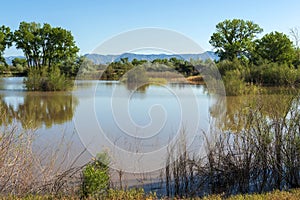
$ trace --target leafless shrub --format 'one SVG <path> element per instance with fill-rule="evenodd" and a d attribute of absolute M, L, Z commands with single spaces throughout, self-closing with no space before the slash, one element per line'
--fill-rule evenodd
<path fill-rule="evenodd" d="M 47 156 L 43 156 L 43 153 L 38 153 L 33 150 L 33 142 L 36 136 L 33 131 L 23 130 L 16 125 L 6 125 L 1 127 L 0 134 L 0 193 L 3 195 L 15 195 L 20 196 L 28 194 L 45 194 L 49 195 L 64 194 L 74 194 L 81 183 L 80 174 L 82 167 L 75 166 L 74 164 L 83 152 L 77 156 L 71 164 L 65 164 L 68 152 L 68 148 L 63 154 L 62 158 L 58 158 L 58 152 L 63 142 L 58 145 L 54 151 L 50 151 L 50 149 L 44 149 L 44 152 L 48 152 Z"/>

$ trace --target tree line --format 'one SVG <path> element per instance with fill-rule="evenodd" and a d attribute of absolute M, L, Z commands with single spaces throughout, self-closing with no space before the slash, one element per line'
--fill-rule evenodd
<path fill-rule="evenodd" d="M 259 25 L 253 22 L 240 19 L 233 19 L 231 20 L 224 20 L 216 25 L 216 30 L 212 35 L 209 42 L 215 48 L 215 53 L 219 56 L 219 60 L 214 61 L 222 77 L 228 95 L 240 95 L 259 91 L 258 86 L 297 86 L 300 82 L 300 71 L 299 67 L 300 61 L 300 48 L 299 44 L 300 38 L 297 28 L 291 29 L 290 36 L 276 31 L 271 32 L 264 35 L 260 38 L 258 36 L 262 34 L 263 30 Z M 151 67 L 148 67 L 147 71 L 160 71 L 163 65 L 182 74 L 186 77 L 195 75 L 199 75 L 199 67 L 205 67 L 208 62 L 194 60 L 186 61 L 175 58 L 167 59 L 157 59 L 150 62 L 145 60 L 140 61 L 134 60 L 130 62 L 124 58 L 119 61 L 114 62 L 109 64 L 106 70 L 102 75 L 102 79 L 117 80 L 129 70 L 136 66 L 150 63 Z M 160 64 L 160 69 L 155 67 L 157 63 Z"/>

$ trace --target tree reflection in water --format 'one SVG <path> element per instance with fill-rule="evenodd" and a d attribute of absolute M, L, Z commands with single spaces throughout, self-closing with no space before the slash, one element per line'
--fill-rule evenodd
<path fill-rule="evenodd" d="M 233 96 L 229 96 L 225 98 L 227 99 L 222 98 L 218 99 L 216 103 L 210 108 L 210 114 L 212 117 L 216 116 L 225 108 L 220 105 L 225 105 L 222 103 L 225 99 L 226 105 L 226 114 L 222 118 L 218 118 L 217 127 L 224 131 L 229 131 L 238 132 L 245 128 L 245 122 L 249 113 L 253 109 L 259 109 L 260 113 L 265 119 L 273 120 L 285 117 L 289 112 L 293 104 L 297 103 L 299 95 L 298 91 L 279 90 L 281 91 L 274 91 L 269 94 L 255 95 Z"/>
<path fill-rule="evenodd" d="M 13 123 L 15 119 L 15 121 L 20 123 L 24 129 L 34 129 L 42 127 L 43 125 L 47 128 L 51 128 L 54 124 L 63 124 L 64 122 L 72 120 L 75 109 L 78 104 L 78 99 L 70 93 L 56 92 L 58 93 L 53 92 L 45 93 L 27 92 L 25 93 L 21 93 L 25 96 L 22 96 L 23 100 L 24 101 L 12 104 L 6 101 L 4 97 L 0 95 L 0 100 L 1 118 L 0 125 L 7 125 Z"/>

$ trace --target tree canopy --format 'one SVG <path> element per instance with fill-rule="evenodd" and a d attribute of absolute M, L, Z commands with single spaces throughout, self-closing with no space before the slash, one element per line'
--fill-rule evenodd
<path fill-rule="evenodd" d="M 248 57 L 253 47 L 253 41 L 257 34 L 263 31 L 259 26 L 251 21 L 245 21 L 241 19 L 234 19 L 232 20 L 226 20 L 217 24 L 216 27 L 216 32 L 212 35 L 210 40 L 210 44 L 216 48 L 216 51 L 222 61 L 226 59 L 231 60 L 235 58 Z"/>
<path fill-rule="evenodd" d="M 11 46 L 12 44 L 12 34 L 9 27 L 7 27 L 3 25 L 3 26 L 0 27 L 0 63 L 4 63 L 6 66 L 5 58 L 4 60 L 3 54 L 6 48 Z"/>
<path fill-rule="evenodd" d="M 33 22 L 29 23 L 25 22 L 20 22 L 19 29 L 14 32 L 14 40 L 17 49 L 21 49 L 24 53 L 29 67 L 35 66 L 37 67 L 46 66 L 50 67 L 53 65 L 58 65 L 62 63 L 67 62 L 73 58 L 75 62 L 76 55 L 79 49 L 76 45 L 73 37 L 70 31 L 68 31 L 60 27 L 53 27 L 46 23 L 42 26 L 38 23 Z"/>
<path fill-rule="evenodd" d="M 276 31 L 265 35 L 259 40 L 257 42 L 256 51 L 254 51 L 258 54 L 259 58 L 261 58 L 270 62 L 275 62 L 283 64 L 285 63 L 288 64 L 292 64 L 293 62 L 296 58 L 295 49 L 294 49 L 292 41 L 288 38 L 288 36 L 282 33 Z"/>
<path fill-rule="evenodd" d="M 15 67 L 19 66 L 24 67 L 26 66 L 26 59 L 17 57 L 12 60 L 12 65 Z"/>

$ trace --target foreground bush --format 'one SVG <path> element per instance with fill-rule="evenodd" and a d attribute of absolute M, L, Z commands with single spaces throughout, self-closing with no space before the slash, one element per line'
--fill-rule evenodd
<path fill-rule="evenodd" d="M 106 153 L 102 153 L 97 155 L 96 159 L 91 163 L 87 164 L 83 171 L 82 193 L 83 197 L 88 197 L 97 198 L 104 197 L 107 195 L 109 187 L 110 182 L 109 171 L 109 159 L 107 154 Z"/>
<path fill-rule="evenodd" d="M 18 132 L 17 127 L 9 127 L 0 132 L 0 188 L 0 192 L 9 194 L 10 193 L 18 194 L 27 192 L 29 186 L 34 184 L 35 174 L 33 172 L 37 166 L 34 165 L 35 162 L 31 147 L 33 139 L 32 138 L 32 134 L 28 132 Z"/>
<path fill-rule="evenodd" d="M 27 90 L 32 91 L 64 91 L 70 89 L 72 85 L 72 81 L 68 79 L 67 79 L 65 75 L 61 73 L 60 69 L 57 67 L 53 67 L 49 69 L 48 67 L 37 68 L 33 67 L 33 68 L 29 69 L 27 78 L 25 78 L 24 83 Z"/>

